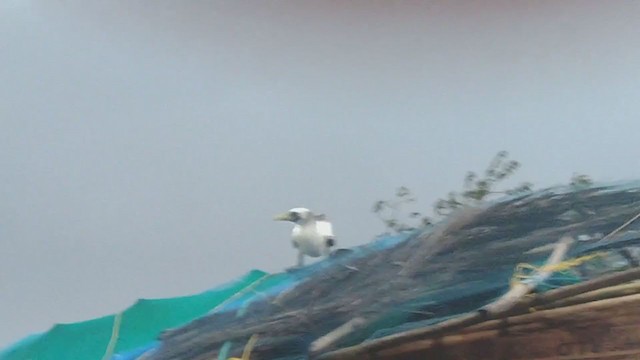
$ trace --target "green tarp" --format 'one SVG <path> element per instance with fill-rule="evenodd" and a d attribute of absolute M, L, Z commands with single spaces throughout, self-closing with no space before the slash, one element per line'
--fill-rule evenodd
<path fill-rule="evenodd" d="M 113 353 L 122 353 L 145 345 L 155 340 L 161 331 L 180 326 L 204 315 L 235 295 L 240 296 L 244 295 L 242 291 L 249 288 L 268 275 L 263 271 L 254 270 L 238 280 L 209 291 L 196 295 L 173 298 L 149 300 L 140 300 L 120 314 L 108 316 L 78 323 L 56 325 L 47 332 L 29 337 L 0 354 L 0 360 L 100 360 L 109 353 L 108 348 L 113 334 Z"/>

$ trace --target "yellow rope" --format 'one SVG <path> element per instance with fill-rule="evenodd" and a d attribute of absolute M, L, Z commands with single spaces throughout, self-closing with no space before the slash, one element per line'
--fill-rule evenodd
<path fill-rule="evenodd" d="M 548 265 L 544 265 L 539 267 L 526 263 L 521 263 L 516 266 L 515 270 L 510 282 L 511 286 L 533 277 L 535 273 L 546 272 L 556 272 L 565 271 L 576 267 L 586 262 L 606 255 L 604 251 L 595 253 L 576 258 L 566 260 L 556 264 Z"/>
<path fill-rule="evenodd" d="M 214 313 L 226 305 L 246 294 L 252 291 L 255 292 L 254 289 L 260 284 L 273 275 L 270 274 L 265 274 L 260 278 L 255 281 L 248 286 L 239 291 L 232 296 L 228 298 L 210 310 L 208 313 L 210 315 Z"/>
<path fill-rule="evenodd" d="M 565 271 L 578 266 L 586 262 L 605 255 L 605 252 L 599 252 L 568 260 L 552 265 L 545 265 L 538 267 L 525 263 L 521 263 L 516 266 L 514 273 L 510 281 L 510 285 L 511 287 L 525 280 L 534 277 L 530 274 L 550 271 L 551 272 Z M 602 238 L 600 242 L 607 240 L 640 218 L 640 213 L 631 218 L 620 226 Z M 528 274 L 524 274 L 526 270 L 531 270 Z M 534 308 L 530 308 L 530 312 L 536 311 Z"/>
<path fill-rule="evenodd" d="M 114 352 L 118 340 L 122 319 L 122 311 L 121 313 L 116 314 L 114 318 L 111 337 L 107 346 L 105 353 L 102 358 L 102 360 L 109 360 L 112 356 Z"/>
<path fill-rule="evenodd" d="M 232 357 L 227 360 L 250 360 L 250 356 L 253 349 L 258 339 L 258 335 L 253 334 L 250 338 L 245 346 L 243 353 L 241 358 L 233 357 Z"/>

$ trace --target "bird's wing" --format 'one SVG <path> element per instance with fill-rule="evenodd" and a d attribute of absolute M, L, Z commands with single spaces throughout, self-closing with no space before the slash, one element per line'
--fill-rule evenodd
<path fill-rule="evenodd" d="M 317 214 L 313 216 L 316 221 L 326 221 L 327 219 L 326 215 L 324 214 Z"/>
<path fill-rule="evenodd" d="M 298 239 L 301 232 L 301 230 L 300 226 L 297 225 L 296 224 L 292 230 L 292 243 L 294 248 L 298 248 L 299 246 Z"/>
<path fill-rule="evenodd" d="M 325 221 L 316 221 L 316 229 L 319 234 L 326 238 L 330 238 L 334 237 L 332 226 L 331 222 Z"/>

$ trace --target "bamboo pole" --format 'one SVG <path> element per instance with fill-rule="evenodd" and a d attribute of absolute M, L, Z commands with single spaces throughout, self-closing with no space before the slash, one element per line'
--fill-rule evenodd
<path fill-rule="evenodd" d="M 353 359 L 368 359 L 393 358 L 398 355 L 425 350 L 437 345 L 447 347 L 475 340 L 495 337 L 503 333 L 504 329 L 496 328 L 479 328 L 474 332 L 453 334 L 437 338 L 410 339 L 405 342 L 388 343 L 383 346 L 371 346 L 374 342 L 343 349 L 325 354 L 319 358 L 322 360 Z M 589 318 L 593 320 L 604 319 L 610 319 L 609 315 L 602 310 L 611 309 L 628 309 L 629 313 L 637 312 L 637 308 L 640 307 L 640 294 L 634 294 L 613 299 L 607 299 L 565 307 L 534 312 L 509 319 L 507 326 L 510 331 L 534 331 L 541 328 L 548 327 L 543 324 L 550 319 L 575 319 L 575 314 L 583 314 L 583 319 Z M 624 318 L 625 314 L 618 314 L 619 317 Z M 555 324 L 562 324 L 562 321 L 556 321 Z M 498 322 L 503 320 L 496 320 Z"/>
<path fill-rule="evenodd" d="M 640 282 L 635 281 L 630 283 L 612 286 L 605 288 L 595 290 L 574 296 L 539 305 L 535 307 L 536 311 L 581 304 L 589 302 L 613 298 L 640 293 Z"/>
<path fill-rule="evenodd" d="M 640 293 L 619 298 L 602 300 L 584 304 L 561 308 L 542 311 L 524 315 L 521 316 L 520 325 L 512 327 L 510 323 L 507 331 L 512 332 L 526 330 L 530 331 L 540 327 L 561 327 L 565 320 L 575 320 L 575 314 L 582 314 L 580 321 L 604 319 L 611 320 L 609 314 L 603 312 L 603 310 L 618 308 L 629 308 L 636 309 L 640 303 Z M 427 349 L 436 344 L 439 346 L 449 347 L 471 342 L 475 340 L 491 338 L 504 334 L 505 329 L 487 329 L 465 334 L 452 334 L 439 339 L 431 339 L 414 343 L 410 343 L 404 344 L 395 348 L 388 349 L 378 352 L 382 357 Z M 554 319 L 553 325 L 542 325 L 550 319 Z M 535 326 L 538 323 L 543 326 Z"/>
<path fill-rule="evenodd" d="M 602 276 L 588 281 L 548 291 L 537 295 L 532 298 L 531 301 L 525 304 L 530 307 L 533 306 L 538 306 L 592 291 L 612 286 L 621 284 L 640 279 L 640 268 L 632 268 L 632 269 Z"/>
<path fill-rule="evenodd" d="M 591 292 L 561 300 L 533 309 L 537 312 L 560 308 L 577 305 L 632 295 L 636 294 L 640 294 L 640 282 L 636 282 L 629 284 L 625 284 L 613 287 L 597 290 Z M 463 329 L 460 333 L 468 333 L 485 330 L 508 327 L 521 326 L 527 325 L 531 321 L 535 321 L 539 318 L 528 316 L 534 313 L 523 314 L 501 319 L 492 320 Z"/>
<path fill-rule="evenodd" d="M 345 337 L 354 332 L 362 328 L 367 322 L 364 318 L 356 317 L 332 331 L 325 335 L 317 339 L 311 343 L 309 350 L 312 353 L 318 353 L 323 351 Z"/>

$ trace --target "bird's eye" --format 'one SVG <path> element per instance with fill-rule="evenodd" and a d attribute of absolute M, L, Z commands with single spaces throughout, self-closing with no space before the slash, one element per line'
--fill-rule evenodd
<path fill-rule="evenodd" d="M 300 220 L 300 215 L 296 212 L 292 212 L 290 215 L 291 221 L 296 222 L 299 220 Z"/>

